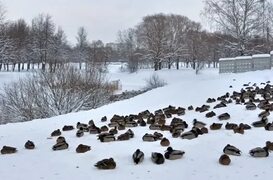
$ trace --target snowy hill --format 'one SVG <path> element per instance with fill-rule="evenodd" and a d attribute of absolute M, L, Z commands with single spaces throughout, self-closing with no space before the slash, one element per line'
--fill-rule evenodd
<path fill-rule="evenodd" d="M 151 152 L 158 152 L 163 153 L 167 148 L 160 145 L 160 141 L 152 142 L 143 142 L 142 137 L 145 133 L 153 133 L 148 126 L 131 128 L 136 136 L 128 141 L 118 141 L 106 143 L 102 143 L 97 139 L 97 135 L 86 133 L 80 139 L 75 136 L 77 130 L 62 133 L 69 145 L 68 150 L 53 151 L 52 147 L 56 141 L 56 137 L 50 137 L 52 130 L 60 129 L 65 125 L 71 125 L 75 127 L 77 122 L 88 123 L 92 118 L 98 127 L 108 124 L 111 117 L 115 114 L 122 115 L 136 114 L 147 109 L 151 112 L 172 105 L 186 108 L 191 105 L 195 107 L 205 105 L 207 98 L 216 98 L 228 92 L 239 91 L 245 83 L 258 83 L 269 81 L 273 82 L 273 71 L 261 71 L 238 74 L 218 74 L 218 69 L 203 70 L 197 77 L 192 70 L 162 70 L 157 74 L 169 84 L 164 87 L 158 88 L 133 98 L 107 105 L 97 109 L 84 112 L 74 113 L 51 118 L 22 123 L 9 124 L 0 126 L 0 146 L 9 145 L 17 148 L 18 153 L 7 155 L 0 155 L 0 178 L 6 180 L 12 180 L 27 179 L 31 180 L 44 179 L 48 180 L 67 179 L 128 179 L 194 179 L 267 179 L 273 175 L 273 153 L 266 158 L 253 158 L 248 153 L 252 148 L 265 146 L 265 141 L 273 141 L 273 131 L 266 131 L 262 128 L 255 128 L 245 131 L 244 135 L 236 134 L 232 131 L 225 130 L 224 125 L 228 122 L 250 124 L 254 121 L 259 120 L 258 115 L 262 110 L 247 111 L 243 105 L 228 104 L 226 108 L 212 109 L 218 102 L 210 104 L 212 110 L 218 115 L 227 112 L 232 116 L 229 120 L 221 122 L 223 126 L 220 130 L 213 131 L 209 130 L 209 133 L 192 140 L 187 140 L 179 138 L 175 138 L 167 131 L 161 132 L 169 140 L 173 148 L 185 151 L 183 158 L 175 161 L 166 160 L 163 165 L 156 165 L 151 160 Z M 139 89 L 144 86 L 145 81 L 154 71 L 144 70 L 134 74 L 119 73 L 116 68 L 108 78 L 121 80 L 123 90 Z M 214 122 L 220 123 L 217 116 L 209 119 L 205 117 L 206 112 L 202 113 L 186 110 L 186 115 L 178 116 L 188 123 L 189 127 L 184 131 L 189 131 L 192 127 L 192 122 L 194 118 L 207 124 L 207 128 Z M 218 159 L 223 153 L 223 149 L 227 144 L 231 144 L 239 148 L 242 152 L 241 156 L 230 156 L 232 163 L 228 166 L 223 166 L 218 163 Z M 97 170 L 94 165 L 98 160 L 113 157 L 117 164 L 116 170 Z M 144 162 L 138 165 L 134 164 L 131 157 L 133 152 L 139 148 L 145 153 Z M 91 150 L 83 154 L 78 154 L 74 151 L 79 144 L 91 145 Z M 35 150 L 26 150 L 23 144 L 28 140 L 32 140 L 36 146 Z M 107 116 L 108 122 L 100 122 L 102 116 Z M 269 122 L 273 122 L 273 116 L 269 115 Z M 118 135 L 126 132 L 128 128 L 120 131 Z M 168 125 L 173 118 L 167 118 Z"/>

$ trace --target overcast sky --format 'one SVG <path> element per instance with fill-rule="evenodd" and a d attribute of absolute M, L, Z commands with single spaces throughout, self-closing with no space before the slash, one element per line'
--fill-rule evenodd
<path fill-rule="evenodd" d="M 46 13 L 50 14 L 57 25 L 62 27 L 66 34 L 69 41 L 73 43 L 76 41 L 75 37 L 80 26 L 84 26 L 88 32 L 88 40 L 96 40 L 100 39 L 104 42 L 114 42 L 116 39 L 118 30 L 122 30 L 133 27 L 139 23 L 145 15 L 163 12 L 164 13 L 171 13 L 184 15 L 195 21 L 201 21 L 200 16 L 200 11 L 203 7 L 202 0 L 1 0 L 7 12 L 5 17 L 10 20 L 15 20 L 23 17 L 30 24 L 31 19 L 41 13 Z"/>

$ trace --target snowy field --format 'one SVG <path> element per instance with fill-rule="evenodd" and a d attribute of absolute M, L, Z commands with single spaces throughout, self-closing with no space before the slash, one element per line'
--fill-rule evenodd
<path fill-rule="evenodd" d="M 273 141 L 272 131 L 266 131 L 262 128 L 256 128 L 246 131 L 244 135 L 236 134 L 231 131 L 225 130 L 224 125 L 220 130 L 212 131 L 193 140 L 187 140 L 179 138 L 174 139 L 168 131 L 162 132 L 170 141 L 172 148 L 186 151 L 182 159 L 171 161 L 167 159 L 163 165 L 157 165 L 152 162 L 150 157 L 152 152 L 164 153 L 167 148 L 160 145 L 160 141 L 152 142 L 142 142 L 142 136 L 146 133 L 153 133 L 148 126 L 131 128 L 136 136 L 128 141 L 119 141 L 104 143 L 99 142 L 96 135 L 86 133 L 80 139 L 75 136 L 77 130 L 62 133 L 69 145 L 68 150 L 53 151 L 51 147 L 55 144 L 56 138 L 49 138 L 53 130 L 60 129 L 65 125 L 76 125 L 77 122 L 88 123 L 92 118 L 97 126 L 106 125 L 114 114 L 123 115 L 136 114 L 147 109 L 152 112 L 170 105 L 187 108 L 190 104 L 195 107 L 204 105 L 208 97 L 215 98 L 228 92 L 239 91 L 245 83 L 258 83 L 269 81 L 273 82 L 273 71 L 261 71 L 236 74 L 218 74 L 218 69 L 210 69 L 204 70 L 196 77 L 194 70 L 182 70 L 163 70 L 156 73 L 169 84 L 164 87 L 156 89 L 130 99 L 110 104 L 94 110 L 69 114 L 51 118 L 22 123 L 10 124 L 0 126 L 0 147 L 7 145 L 16 147 L 19 152 L 9 155 L 0 155 L 0 180 L 19 180 L 23 179 L 34 180 L 42 179 L 46 180 L 101 179 L 119 180 L 124 179 L 138 179 L 142 180 L 155 179 L 185 179 L 189 180 L 204 179 L 218 180 L 223 179 L 254 179 L 269 179 L 273 174 L 273 153 L 266 158 L 253 158 L 248 153 L 252 148 L 265 146 L 265 141 Z M 113 80 L 120 79 L 124 90 L 140 89 L 145 86 L 145 79 L 149 78 L 154 72 L 150 70 L 143 70 L 137 73 L 131 74 L 119 72 L 118 67 L 114 66 L 109 69 L 109 78 Z M 229 120 L 223 122 L 245 123 L 250 124 L 254 121 L 259 120 L 258 115 L 262 110 L 247 111 L 243 105 L 229 104 L 226 108 L 212 109 L 218 102 L 210 104 L 211 108 L 217 115 L 227 112 L 232 116 Z M 185 131 L 191 130 L 193 118 L 207 123 L 207 127 L 214 122 L 219 122 L 217 116 L 207 119 L 204 113 L 186 110 L 186 114 L 180 117 L 190 125 Z M 242 152 L 241 157 L 230 156 L 232 163 L 228 166 L 223 166 L 218 163 L 218 159 L 223 153 L 223 149 L 228 143 L 239 148 Z M 116 170 L 97 170 L 94 165 L 98 160 L 113 157 L 117 164 Z M 134 164 L 131 158 L 133 152 L 139 148 L 145 153 L 144 162 L 138 165 Z M 91 145 L 91 150 L 83 154 L 78 154 L 74 151 L 79 144 Z M 15 78 L 18 74 L 12 76 L 0 73 L 0 85 Z M 25 150 L 24 145 L 27 140 L 32 140 L 36 146 L 35 150 Z M 103 123 L 99 119 L 107 115 L 108 121 Z M 269 121 L 272 122 L 273 116 L 269 115 Z M 118 132 L 120 134 L 125 133 L 127 129 Z M 166 123 L 169 124 L 172 118 L 168 118 Z"/>

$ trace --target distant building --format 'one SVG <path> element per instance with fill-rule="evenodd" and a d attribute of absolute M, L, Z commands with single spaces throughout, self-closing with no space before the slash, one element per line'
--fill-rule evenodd
<path fill-rule="evenodd" d="M 259 54 L 251 56 L 241 56 L 233 58 L 223 58 L 219 59 L 219 73 L 234 73 L 247 72 L 251 71 L 262 70 L 271 69 L 271 68 L 273 65 L 273 52 L 272 50 L 271 54 Z"/>

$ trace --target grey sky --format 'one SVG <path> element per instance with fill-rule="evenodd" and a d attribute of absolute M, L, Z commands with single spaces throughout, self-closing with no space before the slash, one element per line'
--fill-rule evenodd
<path fill-rule="evenodd" d="M 166 13 L 172 13 L 184 15 L 195 21 L 201 21 L 199 16 L 201 8 L 203 7 L 202 0 L 1 0 L 7 11 L 6 18 L 10 20 L 15 20 L 21 18 L 23 18 L 30 23 L 32 18 L 41 13 L 47 13 L 51 15 L 55 23 L 63 28 L 70 42 L 75 43 L 75 38 L 78 27 L 83 26 L 88 30 L 88 40 L 95 40 L 100 39 L 104 42 L 114 42 L 116 39 L 118 30 L 123 30 L 137 25 L 145 15 L 157 13 L 161 12 Z"/>

